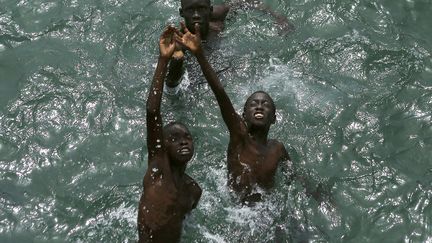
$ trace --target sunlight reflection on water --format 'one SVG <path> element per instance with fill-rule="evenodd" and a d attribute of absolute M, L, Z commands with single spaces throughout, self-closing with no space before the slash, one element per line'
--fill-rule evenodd
<path fill-rule="evenodd" d="M 186 221 L 183 238 L 186 242 L 229 242 L 284 242 L 306 239 L 313 241 L 373 241 L 396 242 L 401 240 L 417 242 L 431 242 L 432 189 L 431 174 L 431 86 L 430 31 L 425 31 L 430 25 L 431 1 L 358 1 L 343 3 L 322 3 L 315 1 L 303 1 L 268 3 L 291 18 L 297 31 L 287 36 L 280 36 L 272 18 L 257 11 L 239 9 L 230 16 L 211 59 L 237 111 L 241 114 L 246 96 L 259 89 L 270 92 L 277 106 L 277 122 L 271 129 L 271 136 L 285 143 L 296 166 L 310 177 L 312 187 L 323 183 L 332 196 L 321 205 L 307 195 L 299 181 L 288 185 L 284 173 L 278 171 L 276 188 L 255 208 L 241 207 L 226 185 L 226 149 L 228 135 L 213 95 L 203 79 L 188 71 L 178 97 L 164 97 L 163 121 L 181 120 L 189 126 L 195 140 L 196 153 L 189 165 L 188 173 L 199 182 L 204 191 L 201 202 Z M 136 241 L 136 214 L 146 162 L 144 106 L 155 65 L 158 35 L 166 23 L 179 21 L 177 1 L 108 1 L 95 4 L 77 0 L 66 3 L 15 2 L 7 0 L 0 8 L 0 73 L 1 89 L 8 90 L 0 116 L 0 216 L 0 241 L 58 240 L 77 241 Z"/>

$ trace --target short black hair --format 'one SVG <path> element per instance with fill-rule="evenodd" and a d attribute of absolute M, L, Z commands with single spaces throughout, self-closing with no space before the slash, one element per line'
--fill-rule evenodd
<path fill-rule="evenodd" d="M 163 127 L 163 130 L 164 132 L 169 130 L 171 128 L 175 126 L 175 125 L 179 125 L 184 127 L 189 130 L 186 125 L 182 123 L 177 121 L 172 121 L 174 122 L 171 122 L 167 124 Z"/>
<path fill-rule="evenodd" d="M 171 130 L 171 128 L 178 125 L 183 127 L 188 131 L 190 132 L 187 126 L 186 125 L 182 123 L 177 121 L 174 121 L 169 123 L 163 127 L 163 132 L 165 139 L 168 138 L 170 130 Z"/>
<path fill-rule="evenodd" d="M 201 1 L 206 1 L 207 2 L 210 7 L 211 5 L 211 1 L 209 0 L 203 0 Z M 184 1 L 188 1 L 186 0 L 181 0 L 181 6 L 183 6 Z"/>

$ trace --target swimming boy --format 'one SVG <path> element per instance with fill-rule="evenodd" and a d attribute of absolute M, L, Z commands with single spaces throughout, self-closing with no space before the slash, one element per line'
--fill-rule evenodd
<path fill-rule="evenodd" d="M 139 242 L 179 242 L 182 229 L 182 223 L 186 214 L 196 207 L 201 195 L 202 191 L 195 181 L 185 173 L 186 166 L 192 157 L 194 152 L 194 148 L 192 138 L 190 132 L 183 124 L 176 122 L 162 127 L 162 120 L 160 110 L 163 89 L 163 85 L 169 60 L 175 49 L 175 43 L 173 38 L 174 28 L 169 26 L 161 36 L 159 41 L 160 55 L 152 83 L 149 92 L 146 110 L 147 133 L 148 167 L 143 181 L 144 191 L 141 197 L 139 205 L 138 220 Z"/>
<path fill-rule="evenodd" d="M 214 41 L 217 34 L 223 30 L 224 26 L 224 22 L 227 15 L 231 8 L 246 7 L 250 7 L 271 15 L 275 20 L 280 29 L 281 32 L 288 33 L 294 30 L 294 26 L 288 21 L 286 17 L 273 11 L 267 6 L 259 1 L 247 0 L 234 1 L 231 3 L 226 3 L 214 6 L 211 5 L 210 0 L 181 0 L 181 7 L 179 10 L 180 15 L 184 20 L 186 26 L 192 33 L 196 34 L 194 25 L 198 23 L 201 40 L 208 41 Z M 175 92 L 175 88 L 180 84 L 183 73 L 184 51 L 179 46 L 172 57 L 169 65 L 169 69 L 166 82 L 167 89 L 171 89 L 170 93 Z"/>
<path fill-rule="evenodd" d="M 228 127 L 230 138 L 227 153 L 227 159 L 229 176 L 228 181 L 229 186 L 239 194 L 242 202 L 247 204 L 261 199 L 261 194 L 256 191 L 257 186 L 264 189 L 269 189 L 273 187 L 275 174 L 278 166 L 283 161 L 290 160 L 289 156 L 284 146 L 281 142 L 268 138 L 268 133 L 271 125 L 275 123 L 276 119 L 275 112 L 275 105 L 271 97 L 263 91 L 259 91 L 254 93 L 247 99 L 242 116 L 238 115 L 217 76 L 215 72 L 206 59 L 202 50 L 198 23 L 195 26 L 195 34 L 191 33 L 187 27 L 182 27 L 186 30 L 184 34 L 177 31 L 176 41 L 188 49 L 195 55 L 207 81 L 215 95 L 221 111 L 223 119 Z"/>
<path fill-rule="evenodd" d="M 223 30 L 224 25 L 224 21 L 229 9 L 227 6 L 221 5 L 214 7 L 211 5 L 210 0 L 181 0 L 181 7 L 179 10 L 180 15 L 184 20 L 186 27 L 194 31 L 195 31 L 194 25 L 198 23 L 200 27 L 199 30 L 202 40 L 214 39 L 219 32 Z M 183 72 L 184 54 L 182 49 L 178 47 L 171 59 L 168 73 L 166 83 L 167 88 L 173 89 L 179 85 Z"/>

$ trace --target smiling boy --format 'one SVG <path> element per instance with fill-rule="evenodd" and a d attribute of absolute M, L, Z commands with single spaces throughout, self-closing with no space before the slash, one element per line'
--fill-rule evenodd
<path fill-rule="evenodd" d="M 247 204 L 261 200 L 261 194 L 256 191 L 257 187 L 267 190 L 274 186 L 274 178 L 279 164 L 284 161 L 290 160 L 289 156 L 283 144 L 276 140 L 268 138 L 268 133 L 271 125 L 275 123 L 276 119 L 275 113 L 276 109 L 272 99 L 265 91 L 258 91 L 254 93 L 247 99 L 242 116 L 238 115 L 217 76 L 205 57 L 202 50 L 198 23 L 194 26 L 196 34 L 191 33 L 186 27 L 182 27 L 187 31 L 184 34 L 177 31 L 176 41 L 188 49 L 195 55 L 208 83 L 215 95 L 221 111 L 223 119 L 228 128 L 230 137 L 227 152 L 228 173 L 229 171 L 228 182 L 229 186 L 238 193 L 242 202 Z"/>
<path fill-rule="evenodd" d="M 179 242 L 182 229 L 182 223 L 186 214 L 196 207 L 201 196 L 202 190 L 192 178 L 185 173 L 186 166 L 193 156 L 194 150 L 192 138 L 190 133 L 186 126 L 178 122 L 171 123 L 163 127 L 160 110 L 163 87 L 168 61 L 175 49 L 175 45 L 173 37 L 174 31 L 173 27 L 168 27 L 161 36 L 159 41 L 160 55 L 152 83 L 149 92 L 146 109 L 147 134 L 148 166 L 143 182 L 144 190 L 139 203 L 138 222 L 139 242 Z"/>

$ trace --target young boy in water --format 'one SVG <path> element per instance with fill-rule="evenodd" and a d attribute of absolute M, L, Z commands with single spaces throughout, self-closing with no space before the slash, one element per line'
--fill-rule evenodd
<path fill-rule="evenodd" d="M 251 7 L 269 14 L 273 17 L 283 33 L 288 33 L 295 29 L 292 24 L 288 21 L 286 17 L 275 12 L 259 1 L 247 0 L 233 1 L 233 3 L 225 3 L 220 5 L 212 6 L 209 0 L 181 0 L 181 7 L 179 10 L 180 15 L 184 20 L 186 27 L 196 35 L 194 25 L 198 23 L 201 40 L 214 40 L 218 33 L 222 31 L 224 27 L 224 21 L 231 7 Z M 184 51 L 178 46 L 170 61 L 166 84 L 167 88 L 171 90 L 171 93 L 175 92 L 175 88 L 180 84 L 183 73 L 184 55 Z"/>
<path fill-rule="evenodd" d="M 194 26 L 197 22 L 200 26 L 199 31 L 202 40 L 214 39 L 218 33 L 222 31 L 224 26 L 224 21 L 229 9 L 227 6 L 223 5 L 216 6 L 215 8 L 211 5 L 210 0 L 181 0 L 181 7 L 179 10 L 180 15 L 184 20 L 186 27 L 195 31 Z M 175 89 L 180 83 L 183 73 L 184 55 L 184 51 L 178 46 L 171 59 L 169 65 L 169 69 L 166 82 L 167 89 Z"/>
<path fill-rule="evenodd" d="M 161 36 L 159 41 L 160 55 L 152 83 L 149 92 L 146 110 L 147 133 L 148 167 L 143 181 L 144 191 L 141 197 L 139 205 L 138 220 L 139 242 L 179 242 L 182 229 L 182 223 L 186 214 L 196 207 L 201 195 L 202 191 L 195 181 L 185 173 L 186 165 L 193 155 L 194 149 L 192 138 L 188 129 L 181 123 L 170 123 L 162 129 L 162 120 L 160 110 L 163 89 L 163 85 L 169 60 L 173 53 L 175 48 L 175 43 L 173 37 L 174 31 L 174 27 L 168 27 Z"/>
<path fill-rule="evenodd" d="M 268 133 L 271 125 L 275 123 L 276 119 L 275 112 L 275 105 L 271 97 L 263 91 L 259 91 L 254 93 L 247 99 L 242 116 L 238 115 L 217 76 L 215 72 L 206 59 L 202 50 L 199 29 L 199 24 L 195 24 L 195 29 L 194 33 L 190 32 L 186 26 L 183 26 L 185 32 L 184 34 L 177 31 L 176 41 L 188 49 L 195 55 L 208 83 L 215 95 L 221 111 L 223 119 L 228 127 L 230 138 L 227 153 L 227 159 L 229 176 L 228 181 L 229 186 L 239 194 L 242 202 L 247 204 L 256 201 L 260 201 L 261 195 L 255 191 L 257 186 L 264 189 L 271 189 L 274 185 L 274 178 L 279 163 L 290 159 L 288 154 L 284 146 L 281 142 L 268 138 Z"/>

